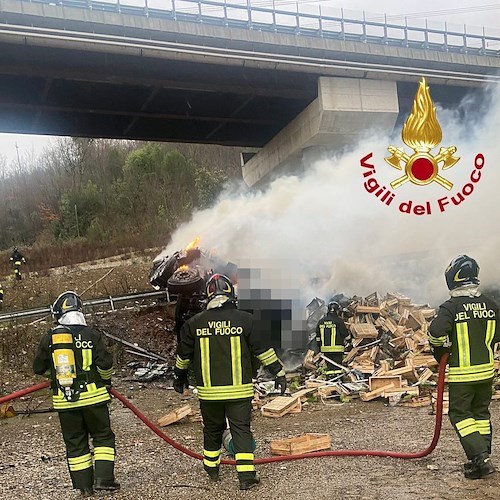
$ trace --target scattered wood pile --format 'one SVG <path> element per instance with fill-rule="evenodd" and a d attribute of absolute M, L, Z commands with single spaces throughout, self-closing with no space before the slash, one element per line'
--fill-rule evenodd
<path fill-rule="evenodd" d="M 413 402 L 418 406 L 431 404 L 430 397 L 421 397 L 420 388 L 423 383 L 436 380 L 436 369 L 438 364 L 430 352 L 427 337 L 428 326 L 437 312 L 427 305 L 414 305 L 410 298 L 397 293 L 389 293 L 381 299 L 376 292 L 364 298 L 354 297 L 348 307 L 351 316 L 345 321 L 352 336 L 351 346 L 344 359 L 344 365 L 348 368 L 341 382 L 322 382 L 316 378 L 306 381 L 306 387 L 314 386 L 319 388 L 317 393 L 324 397 L 346 396 L 357 397 L 364 401 L 370 401 L 380 397 L 388 398 L 390 403 L 395 404 L 401 401 L 409 403 Z M 318 372 L 322 356 L 309 351 L 304 360 L 304 368 L 313 372 Z"/>
<path fill-rule="evenodd" d="M 298 390 L 289 395 L 272 398 L 262 397 L 257 384 L 253 404 L 253 409 L 259 409 L 263 417 L 280 418 L 286 415 L 301 412 L 307 404 L 308 398 L 338 398 L 342 400 L 356 398 L 366 402 L 385 397 L 389 404 L 413 408 L 429 406 L 434 414 L 436 410 L 436 389 L 438 365 L 430 351 L 427 334 L 431 320 L 435 317 L 436 311 L 427 305 L 413 304 L 410 298 L 397 293 L 389 293 L 380 298 L 376 292 L 364 298 L 354 296 L 348 306 L 349 316 L 345 321 L 351 334 L 351 345 L 347 349 L 344 359 L 344 375 L 333 380 L 325 380 L 321 374 L 324 355 L 308 351 L 303 360 L 301 373 L 287 374 L 289 381 L 300 379 Z M 188 405 L 162 417 L 158 422 L 162 426 L 178 421 L 185 417 L 201 419 Z M 448 393 L 444 392 L 443 413 L 448 412 Z M 301 436 L 298 443 L 307 446 L 311 439 Z M 496 371 L 500 370 L 500 360 L 495 362 Z M 500 390 L 494 398 L 500 398 Z"/>

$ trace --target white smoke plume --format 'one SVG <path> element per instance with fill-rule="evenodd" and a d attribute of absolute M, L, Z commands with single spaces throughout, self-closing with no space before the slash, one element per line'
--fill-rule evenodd
<path fill-rule="evenodd" d="M 371 163 L 375 166 L 377 183 L 388 186 L 403 173 L 386 164 L 387 146 L 403 147 L 411 153 L 401 140 L 400 129 L 394 137 L 374 136 L 347 153 L 336 155 L 305 165 L 303 175 L 278 178 L 263 191 L 233 186 L 224 191 L 215 207 L 194 213 L 191 221 L 178 229 L 164 253 L 169 254 L 184 247 L 197 236 L 201 236 L 201 248 L 214 250 L 218 256 L 241 265 L 261 270 L 259 287 L 273 290 L 273 297 L 290 296 L 291 289 L 304 305 L 316 296 L 328 299 L 334 291 L 364 296 L 374 291 L 382 293 L 396 291 L 406 294 L 416 302 L 437 305 L 448 297 L 443 271 L 450 260 L 463 252 L 477 259 L 481 268 L 480 278 L 484 286 L 500 285 L 499 189 L 500 183 L 500 90 L 490 89 L 490 101 L 487 114 L 482 114 L 465 100 L 454 111 L 438 109 L 437 116 L 443 131 L 442 147 L 457 145 L 457 154 L 461 159 L 456 166 L 440 173 L 455 185 L 449 192 L 436 183 L 419 187 L 408 182 L 396 190 L 394 200 L 389 207 L 365 189 L 360 159 L 372 152 Z M 469 181 L 477 153 L 483 154 L 485 159 L 480 180 L 460 205 L 447 204 L 441 213 L 435 200 L 455 195 Z M 430 215 L 402 214 L 398 209 L 399 203 L 409 200 L 422 204 L 432 200 Z M 411 110 L 400 110 L 407 115 Z"/>

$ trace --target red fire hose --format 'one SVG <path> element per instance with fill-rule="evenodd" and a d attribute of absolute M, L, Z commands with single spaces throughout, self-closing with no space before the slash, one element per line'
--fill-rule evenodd
<path fill-rule="evenodd" d="M 50 383 L 49 381 L 41 383 L 29 387 L 15 392 L 3 397 L 0 397 L 0 404 L 2 404 L 31 393 L 38 391 L 47 387 L 49 387 Z"/>
<path fill-rule="evenodd" d="M 256 459 L 254 463 L 259 464 L 310 458 L 333 456 L 375 456 L 408 459 L 414 459 L 421 458 L 430 454 L 435 448 L 438 442 L 442 425 L 442 407 L 444 388 L 445 370 L 448 359 L 448 353 L 441 360 L 439 367 L 436 417 L 435 422 L 434 435 L 429 447 L 422 451 L 413 453 L 376 450 L 334 450 L 315 452 L 285 456 L 278 456 Z M 110 393 L 124 404 L 128 408 L 148 427 L 161 438 L 176 449 L 189 456 L 203 461 L 203 456 L 188 449 L 178 443 L 166 435 L 158 428 L 137 408 L 126 398 L 111 387 Z M 0 398 L 0 404 L 10 401 L 14 399 L 50 386 L 48 381 L 13 393 L 7 396 Z M 235 460 L 221 460 L 221 464 L 235 465 Z"/>

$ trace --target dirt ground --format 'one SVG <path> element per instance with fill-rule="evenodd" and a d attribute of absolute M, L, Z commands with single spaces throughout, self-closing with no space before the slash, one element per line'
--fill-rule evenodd
<path fill-rule="evenodd" d="M 436 450 L 424 459 L 410 460 L 370 457 L 330 457 L 260 465 L 257 469 L 263 483 L 249 492 L 238 492 L 236 474 L 232 466 L 222 466 L 221 483 L 211 484 L 204 475 L 201 463 L 178 452 L 154 434 L 117 400 L 111 403 L 112 424 L 117 437 L 116 475 L 122 486 L 122 490 L 111 495 L 100 493 L 95 498 L 132 499 L 186 499 L 272 498 L 390 500 L 421 499 L 500 499 L 499 473 L 477 481 L 465 480 L 461 470 L 465 457 L 448 419 L 444 417 L 442 434 Z M 369 402 L 309 402 L 300 413 L 276 419 L 267 418 L 254 411 L 253 428 L 258 445 L 256 457 L 269 456 L 269 440 L 298 436 L 306 432 L 328 433 L 332 440 L 332 449 L 374 449 L 407 452 L 414 452 L 426 449 L 432 438 L 435 417 L 429 414 L 429 408 L 386 407 L 382 400 Z M 0 498 L 28 499 L 78 498 L 78 493 L 71 489 L 56 413 L 43 413 L 0 420 Z M 171 323 L 161 306 L 96 316 L 102 328 L 172 359 L 175 346 Z M 42 380 L 30 374 L 31 356 L 39 334 L 51 325 L 49 320 L 26 326 L 0 324 L 1 374 L 0 394 L 5 394 Z M 64 289 L 74 289 L 81 292 L 107 273 L 110 268 L 91 266 L 89 269 L 75 268 L 62 273 L 52 272 L 44 276 L 32 276 L 18 284 L 8 284 L 5 290 L 17 290 L 8 307 L 14 309 L 46 305 Z M 119 365 L 114 381 L 115 388 L 127 397 L 154 422 L 164 414 L 187 403 L 198 408 L 196 397 L 185 401 L 170 388 L 168 382 L 139 383 L 131 381 L 131 373 L 125 365 L 131 358 L 121 347 L 113 346 Z M 148 262 L 135 261 L 118 266 L 83 297 L 88 298 L 140 290 L 151 290 L 147 281 Z M 202 423 L 179 422 L 164 429 L 167 434 L 192 450 L 202 452 Z M 15 410 L 49 407 L 49 396 L 46 392 L 14 402 Z M 500 401 L 493 401 L 491 409 L 494 430 L 500 428 Z M 494 434 L 493 461 L 498 447 L 498 439 Z"/>

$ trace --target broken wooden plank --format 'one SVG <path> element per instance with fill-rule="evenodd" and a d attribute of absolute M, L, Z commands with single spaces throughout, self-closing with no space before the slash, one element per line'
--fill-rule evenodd
<path fill-rule="evenodd" d="M 399 406 L 414 408 L 419 407 L 430 406 L 431 404 L 431 398 L 428 396 L 425 396 L 421 397 L 413 398 L 409 401 L 403 401 L 399 403 Z"/>
<path fill-rule="evenodd" d="M 274 440 L 270 442 L 270 452 L 274 455 L 292 455 L 306 453 L 323 450 L 330 449 L 331 445 L 331 437 L 327 434 L 321 434 L 309 433 L 302 436 L 280 440 Z"/>
<path fill-rule="evenodd" d="M 293 399 L 294 398 L 300 398 L 302 402 L 306 401 L 309 397 L 313 397 L 318 389 L 316 387 L 312 387 L 310 388 L 305 388 L 298 391 L 292 394 Z"/>
<path fill-rule="evenodd" d="M 419 386 L 404 386 L 402 387 L 395 387 L 389 388 L 384 391 L 384 397 L 388 397 L 393 395 L 404 394 L 410 394 L 415 396 L 419 396 L 420 393 Z"/>
<path fill-rule="evenodd" d="M 382 396 L 384 394 L 385 390 L 395 386 L 391 383 L 389 383 L 375 390 L 367 392 L 362 392 L 360 393 L 360 397 L 362 401 L 370 401 L 377 398 Z"/>
<path fill-rule="evenodd" d="M 416 354 L 413 358 L 413 362 L 415 367 L 427 367 L 429 368 L 434 367 L 439 365 L 439 363 L 437 362 L 432 354 Z"/>
<path fill-rule="evenodd" d="M 434 374 L 429 368 L 425 368 L 419 375 L 418 373 L 418 378 L 417 383 L 420 384 L 426 381 L 431 378 Z"/>
<path fill-rule="evenodd" d="M 376 306 L 371 306 L 357 305 L 355 310 L 356 314 L 380 314 L 380 307 Z"/>
<path fill-rule="evenodd" d="M 171 424 L 178 421 L 187 416 L 192 412 L 192 408 L 188 405 L 185 405 L 180 408 L 169 413 L 160 418 L 157 422 L 159 426 L 163 427 Z"/>

